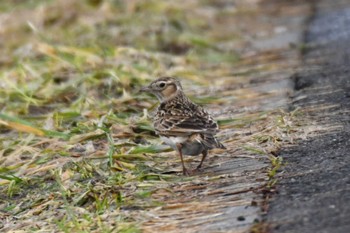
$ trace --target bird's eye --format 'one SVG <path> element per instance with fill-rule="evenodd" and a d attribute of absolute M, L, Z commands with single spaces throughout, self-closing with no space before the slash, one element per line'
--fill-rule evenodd
<path fill-rule="evenodd" d="M 159 87 L 163 88 L 164 86 L 165 88 L 165 83 L 163 82 L 159 84 Z"/>

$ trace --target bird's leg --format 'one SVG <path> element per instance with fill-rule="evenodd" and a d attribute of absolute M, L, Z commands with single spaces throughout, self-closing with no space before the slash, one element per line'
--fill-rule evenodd
<path fill-rule="evenodd" d="M 190 175 L 190 173 L 186 168 L 184 164 L 184 162 L 182 152 L 182 146 L 179 142 L 178 144 L 176 144 L 178 151 L 181 161 L 183 169 L 183 175 Z"/>
<path fill-rule="evenodd" d="M 199 170 L 201 167 L 208 153 L 209 152 L 205 150 L 205 151 L 202 152 L 202 158 L 200 162 L 200 163 L 195 170 Z"/>

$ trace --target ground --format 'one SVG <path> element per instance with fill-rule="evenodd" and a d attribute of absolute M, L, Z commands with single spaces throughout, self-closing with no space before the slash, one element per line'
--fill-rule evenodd
<path fill-rule="evenodd" d="M 196 0 L 176 2 L 166 1 L 123 1 L 89 0 L 83 1 L 54 0 L 50 1 L 0 2 L 0 69 L 1 81 L 0 98 L 0 231 L 5 232 L 23 231 L 39 232 L 248 232 L 324 230 L 345 231 L 347 206 L 338 204 L 347 202 L 346 153 L 345 147 L 348 143 L 348 95 L 346 34 L 347 17 L 333 17 L 331 12 L 346 16 L 347 1 L 334 5 L 324 1 L 298 1 L 254 0 L 218 1 Z M 193 101 L 205 106 L 219 123 L 221 130 L 218 136 L 228 149 L 212 151 L 200 172 L 190 177 L 182 176 L 179 158 L 155 136 L 151 123 L 151 117 L 157 103 L 155 98 L 137 91 L 160 75 L 178 76 L 182 81 L 185 91 Z M 339 20 L 339 37 L 343 43 L 334 43 L 332 20 Z M 186 158 L 187 166 L 195 166 L 201 158 Z M 319 216 L 312 212 L 320 202 Z M 314 222 L 320 219 L 333 219 L 337 221 Z M 330 201 L 335 197 L 338 202 Z"/>
<path fill-rule="evenodd" d="M 349 151 L 350 145 L 350 101 L 349 97 L 350 89 L 350 82 L 348 62 L 349 52 L 348 46 L 350 38 L 349 23 L 350 1 L 329 1 L 325 0 L 315 3 L 315 12 L 309 23 L 305 38 L 306 44 L 310 47 L 303 52 L 303 68 L 294 77 L 295 89 L 290 108 L 305 108 L 305 118 L 304 127 L 318 127 L 317 134 L 300 141 L 291 147 L 283 148 L 278 154 L 283 157 L 287 164 L 283 170 L 280 181 L 277 187 L 278 193 L 270 205 L 267 221 L 271 224 L 272 232 L 350 232 L 350 226 L 350 176 L 350 155 Z"/>

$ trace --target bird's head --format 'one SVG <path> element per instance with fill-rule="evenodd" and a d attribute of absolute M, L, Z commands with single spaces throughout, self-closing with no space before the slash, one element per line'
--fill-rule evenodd
<path fill-rule="evenodd" d="M 147 92 L 154 94 L 159 100 L 161 102 L 163 102 L 171 99 L 177 95 L 182 92 L 182 87 L 180 82 L 178 79 L 170 77 L 161 77 L 154 81 L 149 84 L 148 86 L 142 87 L 140 91 Z"/>

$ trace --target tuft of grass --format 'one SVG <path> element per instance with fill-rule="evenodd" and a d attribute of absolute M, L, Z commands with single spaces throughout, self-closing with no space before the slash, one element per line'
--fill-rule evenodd
<path fill-rule="evenodd" d="M 278 178 L 276 178 L 277 173 L 279 172 L 281 168 L 284 164 L 283 159 L 282 157 L 277 157 L 272 155 L 270 156 L 269 157 L 271 164 L 271 166 L 268 171 L 268 176 L 269 180 L 267 186 L 267 188 L 271 188 L 275 186 L 278 181 Z"/>

